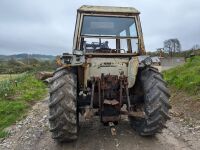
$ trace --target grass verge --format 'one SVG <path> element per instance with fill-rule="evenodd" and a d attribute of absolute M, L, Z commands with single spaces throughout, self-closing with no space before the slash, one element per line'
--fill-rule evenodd
<path fill-rule="evenodd" d="M 5 130 L 5 128 L 11 125 L 23 117 L 25 113 L 31 105 L 31 103 L 37 100 L 39 100 L 45 97 L 47 92 L 45 84 L 35 78 L 33 74 L 27 74 L 27 73 L 10 80 L 6 80 L 0 81 L 0 132 L 0 138 L 2 138 L 8 135 L 8 134 Z"/>
<path fill-rule="evenodd" d="M 20 76 L 20 75 L 24 75 L 22 74 L 3 74 L 1 75 L 0 76 L 0 82 L 6 80 L 14 79 Z"/>
<path fill-rule="evenodd" d="M 167 81 L 169 85 L 174 87 L 180 90 L 183 90 L 190 94 L 195 95 L 200 93 L 200 56 L 194 56 L 196 57 L 189 58 L 185 64 L 169 70 L 163 72 L 165 80 Z"/>

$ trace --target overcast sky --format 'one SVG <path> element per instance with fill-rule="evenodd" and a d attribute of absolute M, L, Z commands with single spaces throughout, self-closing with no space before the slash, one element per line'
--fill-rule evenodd
<path fill-rule="evenodd" d="M 177 38 L 180 40 L 183 49 L 189 49 L 195 44 L 200 44 L 200 0 L 72 0 L 0 0 L 0 54 L 32 53 L 46 54 L 50 54 L 54 55 L 61 54 L 64 52 L 71 52 L 72 46 L 73 35 L 76 17 L 76 10 L 82 5 L 98 5 L 123 6 L 136 7 L 141 13 L 141 19 L 143 30 L 146 49 L 153 51 L 163 46 L 163 41 L 170 38 Z"/>

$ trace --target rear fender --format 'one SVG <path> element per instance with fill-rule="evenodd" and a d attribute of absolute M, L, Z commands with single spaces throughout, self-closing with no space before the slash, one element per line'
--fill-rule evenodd
<path fill-rule="evenodd" d="M 134 86 L 138 70 L 139 64 L 138 58 L 136 57 L 132 57 L 130 61 L 129 60 L 128 69 L 128 88 L 132 88 Z"/>

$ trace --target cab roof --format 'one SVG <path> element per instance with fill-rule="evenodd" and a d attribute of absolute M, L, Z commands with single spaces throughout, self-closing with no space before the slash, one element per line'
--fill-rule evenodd
<path fill-rule="evenodd" d="M 104 6 L 94 6 L 85 5 L 81 6 L 78 10 L 78 12 L 89 12 L 93 13 L 91 12 L 96 13 L 124 13 L 135 14 L 139 14 L 140 12 L 136 9 L 132 7 L 120 7 Z"/>

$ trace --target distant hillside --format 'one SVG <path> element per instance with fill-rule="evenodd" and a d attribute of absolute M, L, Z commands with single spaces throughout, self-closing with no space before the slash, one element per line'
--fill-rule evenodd
<path fill-rule="evenodd" d="M 21 73 L 29 71 L 34 71 L 32 72 L 38 71 L 51 70 L 49 71 L 55 70 L 56 66 L 55 60 L 55 56 L 48 55 L 32 54 L 34 55 L 23 54 L 20 54 L 16 55 L 8 55 L 10 56 L 4 55 L 0 55 L 0 74 L 20 73 Z"/>
<path fill-rule="evenodd" d="M 28 54 L 24 53 L 22 54 L 8 55 L 0 55 L 0 60 L 4 60 L 4 61 L 12 59 L 10 58 L 18 60 L 24 59 L 31 58 L 29 59 L 33 58 L 39 60 L 54 60 L 55 58 L 55 56 L 49 55 L 34 54 Z"/>

